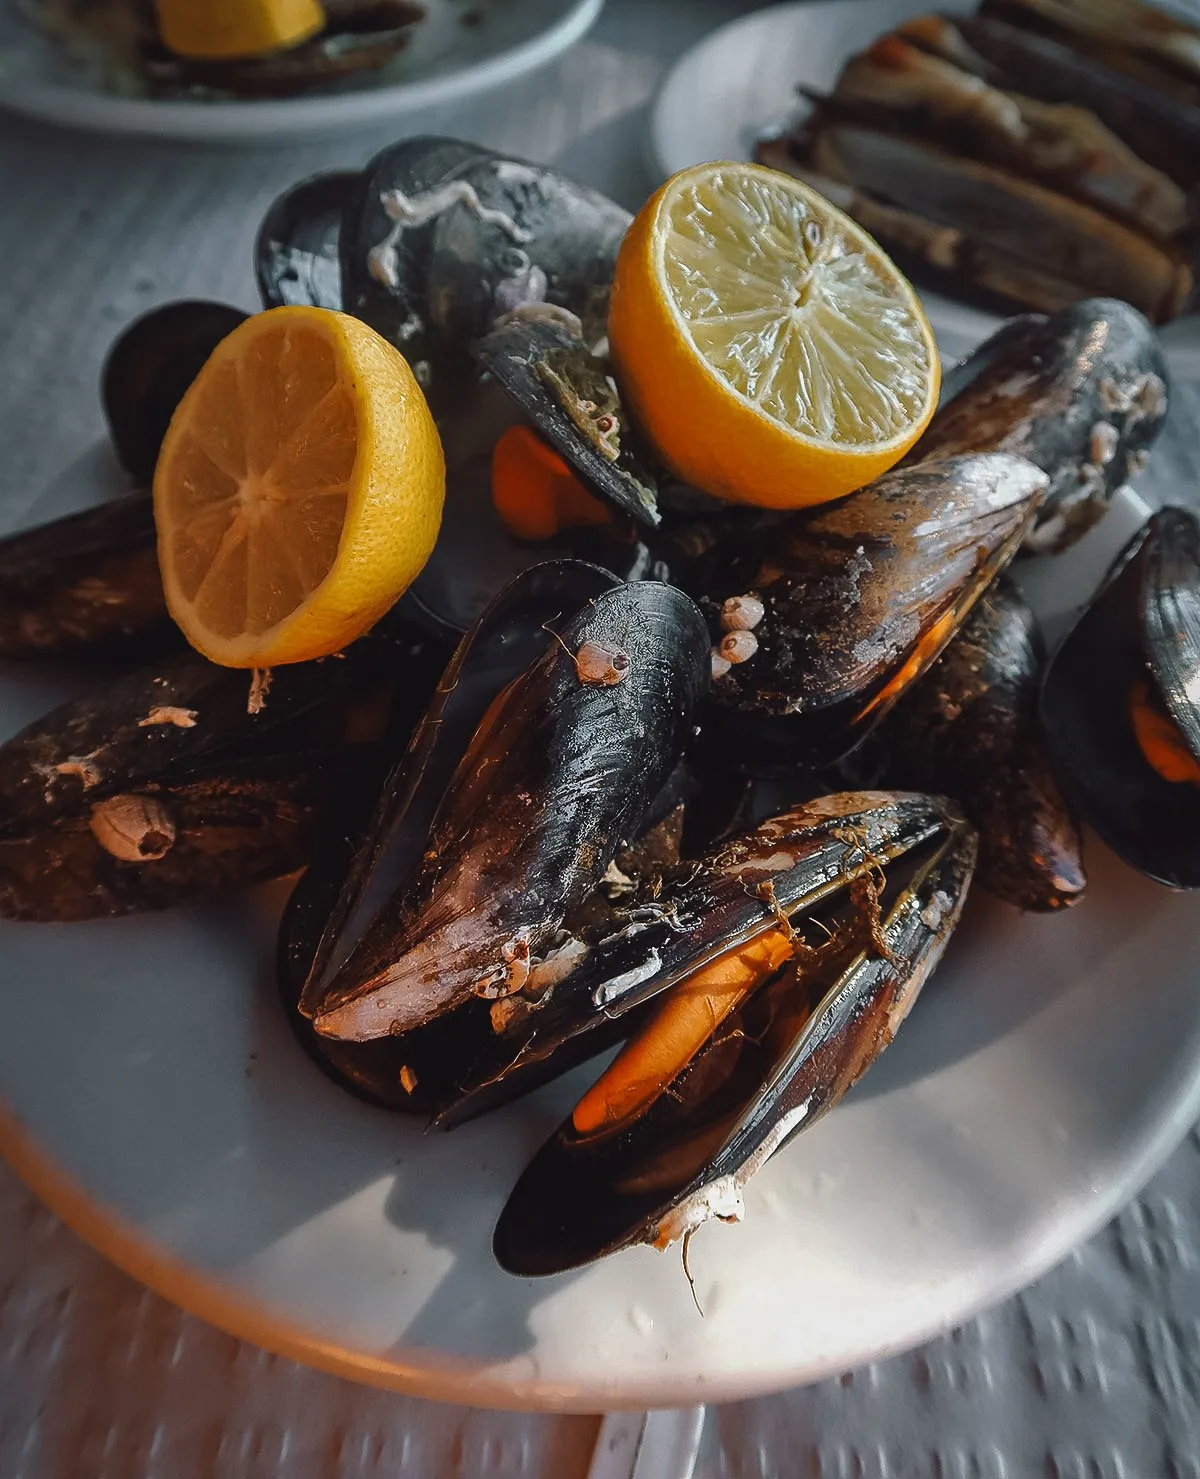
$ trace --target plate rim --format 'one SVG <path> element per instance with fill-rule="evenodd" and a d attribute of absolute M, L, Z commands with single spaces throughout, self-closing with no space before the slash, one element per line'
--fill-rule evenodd
<path fill-rule="evenodd" d="M 606 0 L 569 0 L 559 18 L 527 40 L 449 73 L 321 96 L 252 101 L 211 102 L 125 98 L 59 82 L 22 83 L 0 78 L 0 109 L 60 127 L 94 129 L 109 134 L 188 142 L 259 145 L 371 127 L 423 108 L 444 105 L 495 88 L 549 63 L 586 35 L 600 15 Z"/>
<path fill-rule="evenodd" d="M 709 1381 L 681 1376 L 651 1382 L 644 1375 L 620 1381 L 571 1392 L 552 1379 L 489 1376 L 487 1363 L 460 1362 L 420 1346 L 421 1360 L 405 1363 L 349 1351 L 281 1318 L 240 1288 L 205 1275 L 139 1235 L 138 1230 L 97 1201 L 43 1149 L 0 1095 L 0 1153 L 28 1188 L 79 1238 L 120 1270 L 167 1301 L 233 1337 L 293 1361 L 363 1385 L 425 1399 L 489 1409 L 578 1415 L 751 1400 L 806 1386 L 915 1349 L 999 1305 L 1040 1279 L 1107 1224 L 1145 1185 L 1181 1143 L 1200 1115 L 1200 1059 L 1196 1060 L 1188 1084 L 1128 1158 L 1124 1174 L 1108 1183 L 1104 1195 L 1081 1202 L 1078 1215 L 1055 1222 L 1052 1237 L 1030 1244 L 1028 1251 L 948 1316 L 945 1312 L 896 1340 L 874 1344 L 848 1367 L 843 1357 L 832 1355 L 762 1378 L 719 1377 Z"/>

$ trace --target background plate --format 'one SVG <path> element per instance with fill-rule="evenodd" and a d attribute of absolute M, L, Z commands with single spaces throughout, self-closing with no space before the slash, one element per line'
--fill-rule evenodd
<path fill-rule="evenodd" d="M 412 41 L 393 64 L 328 94 L 291 99 L 247 102 L 156 101 L 115 96 L 68 59 L 17 12 L 14 0 L 0 0 L 0 105 L 40 119 L 69 126 L 156 138 L 235 143 L 294 142 L 302 138 L 377 125 L 505 83 L 549 62 L 583 36 L 601 11 L 604 0 L 425 0 L 430 14 L 414 31 Z M 462 17 L 470 11 L 482 15 L 479 24 L 464 27 Z"/>
<path fill-rule="evenodd" d="M 595 1411 L 617 1406 L 686 1405 L 756 1394 L 832 1374 L 919 1342 L 1031 1281 L 1115 1213 L 1200 1114 L 1200 896 L 1173 894 L 1143 881 L 1092 842 L 1088 899 L 1063 917 L 1025 917 L 979 893 L 898 1042 L 840 1109 L 778 1156 L 749 1186 L 745 1224 L 701 1229 L 689 1256 L 705 1318 L 696 1314 L 676 1251 L 632 1250 L 576 1274 L 530 1282 L 503 1275 L 490 1255 L 491 1226 L 521 1166 L 580 1092 L 582 1074 L 447 1137 L 359 1103 L 332 1086 L 295 1045 L 277 1005 L 271 973 L 273 931 L 286 886 L 167 914 L 80 926 L 0 926 L 6 1028 L 0 1036 L 0 1148 L 58 1213 L 129 1272 L 200 1315 L 257 1343 L 361 1380 L 466 1403 Z M 1023 568 L 1026 584 L 1055 624 L 1085 595 L 1143 510 L 1132 498 L 1068 556 Z M 0 682 L 0 734 L 41 713 L 78 678 L 9 671 Z M 100 448 L 63 479 L 42 516 L 96 496 L 110 469 Z"/>

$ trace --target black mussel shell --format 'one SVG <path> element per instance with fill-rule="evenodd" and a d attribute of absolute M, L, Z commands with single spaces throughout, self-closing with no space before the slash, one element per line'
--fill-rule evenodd
<path fill-rule="evenodd" d="M 1200 760 L 1200 525 L 1191 511 L 1167 507 L 1154 515 L 1117 558 L 1100 591 L 1053 656 L 1045 677 L 1041 698 L 1042 723 L 1060 781 L 1082 816 L 1124 861 L 1155 880 L 1180 889 L 1200 886 L 1200 788 L 1188 781 L 1167 781 L 1147 760 L 1134 735 L 1129 700 L 1140 683 L 1169 716 L 1185 749 Z"/>
<path fill-rule="evenodd" d="M 344 657 L 276 669 L 251 713 L 251 674 L 215 666 L 191 652 L 141 669 L 61 707 L 0 747 L 0 915 L 58 921 L 166 907 L 204 892 L 290 872 L 308 860 L 323 805 L 374 764 L 386 715 L 398 726 L 406 707 L 413 727 L 442 669 L 424 632 L 402 628 L 393 616 L 382 630 L 356 642 Z"/>
<path fill-rule="evenodd" d="M 526 305 L 546 302 L 582 320 L 595 337 L 603 335 L 609 282 L 629 215 L 608 199 L 549 169 L 458 141 L 430 137 L 409 140 L 385 150 L 368 165 L 347 209 L 342 238 L 343 296 L 346 308 L 395 343 L 414 363 L 439 408 L 453 399 L 471 375 L 470 345 L 506 313 Z"/>
<path fill-rule="evenodd" d="M 158 565 L 152 499 L 142 491 L 0 539 L 0 656 L 71 655 L 86 651 L 164 650 L 182 640 L 167 612 Z"/>
<path fill-rule="evenodd" d="M 177 782 L 155 780 L 63 816 L 42 831 L 0 839 L 0 917 L 39 922 L 74 922 L 175 906 L 213 892 L 248 885 L 294 871 L 309 861 L 318 811 L 327 794 L 331 772 L 343 758 L 326 750 L 300 750 L 198 772 Z M 106 821 L 119 840 L 102 846 L 98 829 Z"/>
<path fill-rule="evenodd" d="M 399 348 L 415 367 L 424 364 L 426 380 L 432 344 L 426 296 L 427 277 L 436 217 L 415 223 L 398 232 L 383 203 L 393 191 L 411 200 L 426 197 L 462 175 L 471 162 L 491 152 L 472 144 L 448 138 L 421 136 L 391 145 L 367 163 L 346 206 L 341 237 L 342 300 L 345 311 L 359 317 Z"/>
<path fill-rule="evenodd" d="M 442 344 L 465 348 L 487 331 L 497 318 L 525 306 L 543 303 L 577 316 L 590 342 L 606 332 L 608 297 L 618 249 L 631 221 L 629 213 L 605 196 L 545 166 L 493 154 L 470 161 L 460 177 L 462 189 L 473 191 L 479 207 L 460 200 L 437 214 L 430 253 L 427 298 L 433 328 Z"/>
<path fill-rule="evenodd" d="M 909 464 L 971 452 L 1007 452 L 1027 458 L 1049 475 L 1050 483 L 1036 523 L 1024 542 L 1028 552 L 1057 552 L 1075 541 L 1102 517 L 1117 489 L 1140 472 L 1168 409 L 1168 375 L 1161 344 L 1150 322 L 1131 305 L 1112 298 L 1091 298 L 1049 316 L 1026 315 L 1006 325 L 970 356 L 950 379 L 950 394 L 907 460 Z"/>
<path fill-rule="evenodd" d="M 815 896 L 824 888 L 828 917 L 835 930 L 849 926 L 846 942 L 806 963 L 796 959 L 751 996 L 739 1012 L 724 1021 L 649 1107 L 618 1124 L 581 1135 L 569 1117 L 537 1154 L 514 1188 L 495 1229 L 494 1251 L 503 1268 L 522 1277 L 559 1273 L 640 1241 L 664 1246 L 711 1219 L 739 1220 L 743 1212 L 743 1187 L 753 1173 L 792 1136 L 827 1113 L 887 1046 L 939 959 L 958 918 L 969 884 L 974 855 L 974 833 L 952 813 L 928 797 L 895 797 L 911 821 L 923 810 L 926 840 L 888 869 L 877 930 L 864 929 L 860 906 L 844 896 L 839 914 L 826 871 L 809 858 L 808 887 Z M 880 813 L 889 797 L 829 798 L 849 818 L 857 801 Z M 788 844 L 788 829 L 781 826 L 780 845 Z M 803 809 L 788 823 L 802 825 Z M 818 801 L 812 816 L 822 826 Z"/>
<path fill-rule="evenodd" d="M 548 948 L 565 916 L 602 877 L 621 842 L 638 836 L 644 816 L 682 754 L 707 676 L 707 640 L 702 619 L 688 598 L 671 586 L 647 582 L 618 586 L 561 618 L 536 661 L 495 696 L 448 783 L 414 876 L 383 906 L 331 981 L 303 1003 L 321 1033 L 359 1042 L 411 1030 L 477 996 L 498 1000 L 523 986 L 534 960 Z"/>
<path fill-rule="evenodd" d="M 241 310 L 215 302 L 182 300 L 149 311 L 126 328 L 110 349 L 101 374 L 101 396 L 110 434 L 120 462 L 139 483 L 148 484 L 152 479 L 160 448 L 175 409 L 217 345 L 248 316 Z"/>
<path fill-rule="evenodd" d="M 188 650 L 114 679 L 34 722 L 0 747 L 0 836 L 25 835 L 118 792 L 134 792 L 245 756 L 260 757 L 312 747 L 315 728 L 340 727 L 350 693 L 370 672 L 368 643 L 350 659 L 294 664 L 274 670 L 261 712 L 248 712 L 251 674 L 218 666 Z"/>
<path fill-rule="evenodd" d="M 275 200 L 263 220 L 255 245 L 255 274 L 264 308 L 296 304 L 339 310 L 343 308 L 340 247 L 342 221 L 346 206 L 360 178 L 357 170 L 319 174 L 297 184 Z"/>
<path fill-rule="evenodd" d="M 1016 551 L 1034 515 L 1047 478 L 1023 458 L 993 454 L 899 467 L 839 503 L 748 523 L 742 533 L 730 530 L 677 577 L 708 615 L 714 648 L 730 637 L 749 644 L 750 652 L 715 679 L 707 712 L 706 743 L 728 766 L 770 776 L 830 764 L 858 744 L 908 686 L 932 664 L 979 597 Z M 749 631 L 727 634 L 722 627 L 725 601 L 745 595 L 762 603 L 763 615 Z"/>
<path fill-rule="evenodd" d="M 539 433 L 557 450 L 586 485 L 644 525 L 658 525 L 658 483 L 612 380 L 607 359 L 593 355 L 586 341 L 568 324 L 539 316 L 533 309 L 528 316 L 519 312 L 502 321 L 474 345 L 475 357 L 511 396 Z"/>
<path fill-rule="evenodd" d="M 1037 620 L 1016 586 L 1004 576 L 977 604 L 965 626 L 928 673 L 899 702 L 848 764 L 870 775 L 871 783 L 916 790 L 936 788 L 955 798 L 980 835 L 976 883 L 1022 910 L 1050 911 L 1077 903 L 1086 888 L 1079 828 L 1056 783 L 1041 735 L 1037 704 L 1046 652 Z"/>
<path fill-rule="evenodd" d="M 957 816 L 944 803 L 928 798 L 879 791 L 822 796 L 765 820 L 755 828 L 713 845 L 701 859 L 687 859 L 666 876 L 654 900 L 636 900 L 602 929 L 560 939 L 553 951 L 536 964 L 526 999 L 492 1023 L 490 1047 L 459 1069 L 456 1096 L 441 1107 L 438 1124 L 449 1128 L 490 1108 L 500 1093 L 510 1097 L 516 1085 L 545 1076 L 547 1065 L 582 1054 L 579 1042 L 599 1033 L 610 1042 L 613 1025 L 653 1004 L 661 995 L 722 955 L 776 925 L 777 912 L 803 918 L 882 865 L 916 853 L 938 839 Z"/>

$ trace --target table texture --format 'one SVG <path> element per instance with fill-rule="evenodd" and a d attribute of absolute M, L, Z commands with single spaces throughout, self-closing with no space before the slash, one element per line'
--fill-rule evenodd
<path fill-rule="evenodd" d="M 1112 1224 L 1037 1285 L 998 1309 L 920 1350 L 799 1391 L 709 1411 L 698 1473 L 702 1479 L 1027 1479 L 1200 1479 L 1200 1131 L 1193 1131 L 1165 1168 Z M 586 1473 L 599 1419 L 493 1413 L 438 1406 L 354 1386 L 239 1343 L 152 1295 L 92 1253 L 0 1166 L 0 1479 L 383 1479 L 508 1476 L 573 1479 Z M 197 295 L 253 305 L 250 258 L 255 227 L 270 199 L 289 182 L 319 169 L 361 163 L 391 138 L 387 131 L 269 152 L 170 147 L 80 137 L 0 117 L 0 531 L 19 524 L 47 484 L 102 432 L 96 382 L 104 349 L 124 322 L 162 300 Z M 643 157 L 647 106 L 670 60 L 701 34 L 749 7 L 729 0 L 612 0 L 594 34 L 546 72 L 449 112 L 431 112 L 419 125 L 554 163 L 635 207 L 654 184 Z M 1154 463 L 1151 497 L 1200 500 L 1200 389 L 1180 389 L 1170 449 Z"/>

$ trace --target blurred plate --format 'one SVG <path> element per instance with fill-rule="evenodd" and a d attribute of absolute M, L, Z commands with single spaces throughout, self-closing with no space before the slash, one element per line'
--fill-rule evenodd
<path fill-rule="evenodd" d="M 392 64 L 319 95 L 264 101 L 163 101 L 116 96 L 19 14 L 12 0 L 0 0 L 0 106 L 57 124 L 114 133 L 226 143 L 292 142 L 300 138 L 375 126 L 506 83 L 552 60 L 584 35 L 599 14 L 605 0 L 425 0 L 430 14 L 414 29 L 411 42 Z M 478 23 L 464 24 L 470 14 L 479 16 Z"/>
<path fill-rule="evenodd" d="M 798 88 L 830 92 L 848 58 L 906 19 L 932 8 L 919 0 L 814 0 L 770 7 L 717 29 L 683 54 L 665 79 L 652 112 L 649 141 L 652 163 L 660 178 L 706 160 L 751 159 L 758 139 L 782 131 L 804 108 Z M 999 325 L 1001 317 L 933 291 L 920 292 L 944 359 L 955 362 Z M 1173 375 L 1200 380 L 1200 319 L 1193 315 L 1168 326 L 1163 332 Z M 945 0 L 934 8 L 949 15 L 974 10 L 973 0 Z"/>
<path fill-rule="evenodd" d="M 1139 1189 L 1200 1113 L 1200 895 L 1172 893 L 1137 877 L 1092 839 L 1089 897 L 1063 916 L 1026 916 L 976 892 L 944 960 L 895 1044 L 841 1107 L 779 1154 L 749 1185 L 745 1223 L 703 1227 L 689 1250 L 703 1319 L 694 1306 L 678 1253 L 638 1248 L 565 1276 L 533 1282 L 504 1275 L 490 1253 L 492 1225 L 523 1164 L 573 1104 L 594 1066 L 448 1136 L 355 1100 L 328 1082 L 291 1037 L 273 986 L 273 937 L 287 884 L 155 915 L 67 926 L 0 925 L 0 1150 L 54 1210 L 112 1260 L 168 1298 L 246 1339 L 355 1379 L 461 1403 L 586 1411 L 731 1400 L 815 1380 L 922 1342 L 1038 1277 Z M 1129 494 L 1094 533 L 1062 558 L 1021 565 L 1033 599 L 1056 628 L 1088 593 L 1145 508 Z M 48 709 L 81 676 L 27 667 L 0 672 L 0 739 Z M 73 467 L 38 511 L 40 519 L 102 495 L 113 468 L 103 447 Z"/>

